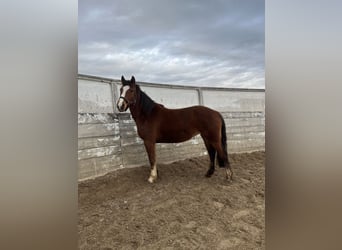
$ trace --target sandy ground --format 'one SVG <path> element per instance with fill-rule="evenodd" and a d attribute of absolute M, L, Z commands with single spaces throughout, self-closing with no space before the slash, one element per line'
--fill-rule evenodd
<path fill-rule="evenodd" d="M 96 179 L 79 183 L 79 219 L 78 228 L 80 249 L 217 249 L 265 249 L 265 201 L 264 197 L 265 185 L 264 164 L 265 156 L 264 152 L 255 152 L 248 154 L 233 154 L 229 155 L 235 178 L 232 183 L 226 180 L 224 170 L 217 167 L 214 175 L 210 178 L 204 177 L 209 165 L 208 156 L 190 159 L 169 164 L 158 164 L 159 178 L 157 182 L 153 184 L 148 183 L 149 170 L 148 166 L 131 169 L 123 169 Z"/>

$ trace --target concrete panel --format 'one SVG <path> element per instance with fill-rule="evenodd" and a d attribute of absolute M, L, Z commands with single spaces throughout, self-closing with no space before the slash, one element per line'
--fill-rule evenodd
<path fill-rule="evenodd" d="M 109 155 L 114 155 L 120 153 L 121 150 L 120 145 L 116 145 L 114 146 L 102 147 L 87 149 L 83 149 L 78 151 L 78 159 L 81 160 L 85 159 L 101 157 Z"/>
<path fill-rule="evenodd" d="M 211 90 L 202 90 L 203 100 L 204 105 L 217 110 L 220 111 L 263 111 L 265 110 L 265 92 L 237 91 L 233 91 Z"/>
<path fill-rule="evenodd" d="M 109 83 L 80 79 L 78 81 L 78 113 L 114 113 L 113 104 L 113 99 L 112 95 L 111 86 Z"/>
<path fill-rule="evenodd" d="M 93 137 L 108 136 L 117 134 L 119 130 L 119 125 L 116 123 L 111 123 L 107 124 L 82 124 L 78 125 L 78 138 Z"/>
<path fill-rule="evenodd" d="M 101 157 L 96 158 L 84 159 L 78 161 L 78 166 L 79 172 L 78 176 L 79 180 L 84 180 L 92 178 L 103 175 L 112 171 L 122 168 L 122 160 L 120 155 L 111 155 L 107 156 Z"/>
<path fill-rule="evenodd" d="M 113 123 L 118 122 L 118 119 L 116 114 L 108 113 L 79 113 L 78 116 L 78 124 L 89 124 L 108 123 Z"/>
<path fill-rule="evenodd" d="M 198 91 L 191 89 L 184 89 L 158 88 L 145 86 L 141 86 L 142 90 L 154 100 L 155 102 L 163 104 L 165 107 L 170 108 L 182 108 L 197 105 L 199 105 L 199 95 Z"/>
<path fill-rule="evenodd" d="M 111 135 L 110 136 L 98 137 L 82 138 L 78 138 L 78 149 L 80 150 L 85 149 L 98 148 L 102 147 L 111 146 L 120 145 L 120 135 L 114 135 L 116 136 Z"/>

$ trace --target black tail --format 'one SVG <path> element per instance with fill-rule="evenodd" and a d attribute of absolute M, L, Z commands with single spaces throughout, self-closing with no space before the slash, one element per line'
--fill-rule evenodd
<path fill-rule="evenodd" d="M 228 156 L 227 149 L 227 140 L 226 129 L 225 122 L 221 114 L 222 127 L 221 125 L 221 142 L 224 153 L 224 154 L 223 158 L 219 157 L 219 154 L 217 154 L 217 158 L 219 166 L 220 167 L 224 167 L 229 166 Z"/>

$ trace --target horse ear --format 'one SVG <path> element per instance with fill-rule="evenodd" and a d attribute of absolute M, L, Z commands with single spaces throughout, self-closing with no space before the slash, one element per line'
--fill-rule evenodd
<path fill-rule="evenodd" d="M 135 77 L 133 75 L 131 78 L 131 83 L 134 84 L 135 84 Z"/>
<path fill-rule="evenodd" d="M 125 79 L 123 75 L 122 74 L 121 81 L 123 84 L 125 81 Z"/>

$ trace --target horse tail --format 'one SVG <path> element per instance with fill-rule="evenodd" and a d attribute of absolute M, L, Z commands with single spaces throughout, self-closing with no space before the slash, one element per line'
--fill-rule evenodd
<path fill-rule="evenodd" d="M 220 167 L 225 167 L 229 165 L 228 159 L 227 146 L 227 140 L 226 129 L 225 122 L 221 114 L 220 113 L 221 121 L 221 144 L 223 151 L 223 153 L 224 155 L 220 157 L 218 153 L 217 156 L 217 158 L 219 166 Z"/>

